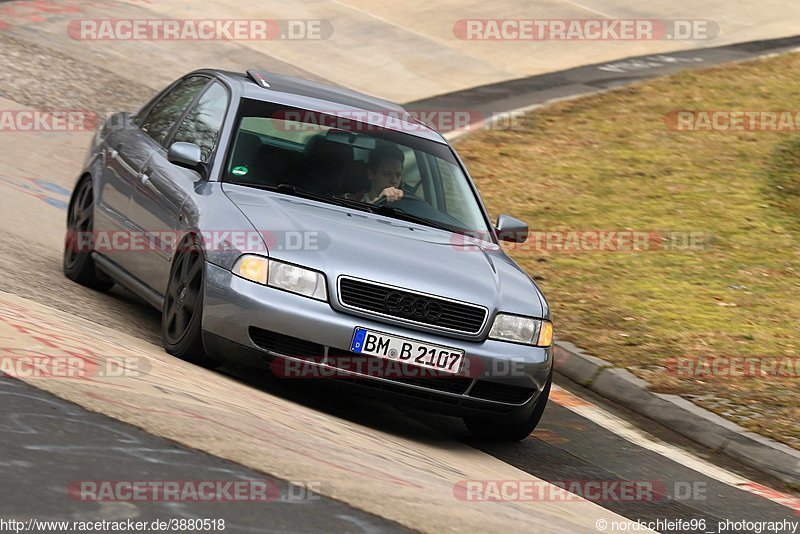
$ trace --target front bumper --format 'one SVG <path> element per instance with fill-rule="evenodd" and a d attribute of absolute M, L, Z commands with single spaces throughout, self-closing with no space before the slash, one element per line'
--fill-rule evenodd
<path fill-rule="evenodd" d="M 206 348 L 214 357 L 256 360 L 250 363 L 260 365 L 259 357 L 314 366 L 321 371 L 314 376 L 332 376 L 395 396 L 404 396 L 411 400 L 424 400 L 426 407 L 457 415 L 504 414 L 522 419 L 530 413 L 547 381 L 552 365 L 552 348 L 539 348 L 491 340 L 470 341 L 393 325 L 334 310 L 329 304 L 247 281 L 216 265 L 207 262 L 203 318 L 202 325 Z M 359 372 L 361 368 L 348 367 L 345 371 L 332 356 L 350 355 L 349 349 L 355 327 L 362 327 L 438 345 L 464 349 L 468 364 L 461 376 L 407 379 Z M 318 347 L 322 352 L 310 364 L 306 354 L 299 355 L 291 347 Z"/>

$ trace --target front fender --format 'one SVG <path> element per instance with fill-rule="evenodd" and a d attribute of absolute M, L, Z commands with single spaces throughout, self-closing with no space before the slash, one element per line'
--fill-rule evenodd
<path fill-rule="evenodd" d="M 183 217 L 179 231 L 182 236 L 191 233 L 199 236 L 207 261 L 224 269 L 231 270 L 235 262 L 242 254 L 251 253 L 266 255 L 270 254 L 263 238 L 250 221 L 224 193 L 220 182 L 204 181 L 199 183 L 194 192 L 188 196 L 180 210 Z M 176 251 L 172 251 L 172 262 Z"/>

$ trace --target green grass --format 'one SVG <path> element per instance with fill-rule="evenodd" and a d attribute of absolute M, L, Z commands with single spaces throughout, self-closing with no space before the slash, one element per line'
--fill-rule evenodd
<path fill-rule="evenodd" d="M 673 110 L 800 110 L 799 54 L 790 55 L 682 74 L 591 97 L 562 103 L 527 114 L 520 129 L 512 131 L 482 131 L 461 139 L 457 147 L 467 163 L 493 216 L 506 212 L 527 221 L 533 231 L 614 230 L 701 232 L 709 239 L 703 251 L 567 252 L 536 250 L 510 250 L 510 254 L 537 280 L 551 303 L 558 339 L 572 341 L 595 355 L 627 368 L 651 382 L 658 391 L 681 394 L 751 429 L 800 449 L 800 378 L 684 378 L 663 370 L 669 358 L 692 356 L 800 357 L 800 186 L 800 134 L 763 132 L 681 132 L 668 129 L 663 118 Z"/>

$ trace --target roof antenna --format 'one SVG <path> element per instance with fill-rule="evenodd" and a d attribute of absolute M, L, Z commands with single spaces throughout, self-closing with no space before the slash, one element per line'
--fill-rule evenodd
<path fill-rule="evenodd" d="M 261 86 L 265 88 L 270 88 L 270 85 L 265 77 L 254 69 L 249 69 L 251 70 L 247 70 L 247 75 L 255 82 Z"/>

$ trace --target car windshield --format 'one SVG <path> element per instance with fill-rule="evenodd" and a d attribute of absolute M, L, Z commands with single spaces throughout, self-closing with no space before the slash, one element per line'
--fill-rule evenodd
<path fill-rule="evenodd" d="M 491 234 L 474 190 L 448 146 L 407 133 L 387 129 L 335 115 L 281 107 L 259 101 L 243 100 L 232 145 L 224 172 L 224 181 L 313 198 L 322 201 L 375 212 L 383 215 L 457 232 L 486 236 Z"/>

